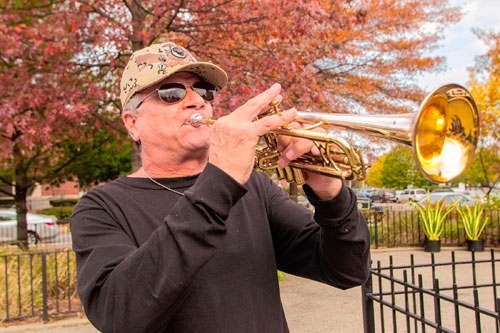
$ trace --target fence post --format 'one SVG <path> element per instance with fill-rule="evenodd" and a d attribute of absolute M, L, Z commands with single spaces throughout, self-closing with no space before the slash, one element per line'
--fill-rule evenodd
<path fill-rule="evenodd" d="M 42 287 L 43 301 L 42 299 L 43 305 L 43 312 L 42 316 L 44 323 L 48 323 L 48 307 L 47 302 L 48 304 L 47 287 L 47 276 L 46 257 L 46 253 L 42 253 Z"/>
<path fill-rule="evenodd" d="M 371 295 L 373 295 L 372 275 L 370 270 L 369 277 L 365 284 L 362 285 L 362 293 L 363 315 L 364 333 L 375 333 L 374 320 L 374 307 L 373 309 L 374 304 Z"/>
<path fill-rule="evenodd" d="M 379 246 L 378 245 L 378 214 L 375 212 L 373 212 L 374 217 L 375 229 L 375 236 L 374 234 L 375 242 L 375 247 L 377 250 Z"/>
<path fill-rule="evenodd" d="M 500 316 L 500 298 L 496 298 L 495 305 L 495 309 L 498 315 Z M 500 326 L 500 322 L 497 318 L 496 323 L 497 331 L 498 333 L 498 327 Z"/>
<path fill-rule="evenodd" d="M 9 319 L 9 296 L 8 271 L 8 256 L 5 256 L 4 259 L 5 277 L 5 301 L 6 315 L 6 319 Z"/>
<path fill-rule="evenodd" d="M 441 319 L 440 292 L 439 281 L 438 279 L 434 277 L 434 302 L 435 322 L 437 326 L 436 331 L 436 333 L 437 333 L 441 332 L 442 324 Z"/>

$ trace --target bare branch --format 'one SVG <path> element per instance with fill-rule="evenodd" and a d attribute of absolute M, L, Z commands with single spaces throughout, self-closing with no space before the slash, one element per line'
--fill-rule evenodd
<path fill-rule="evenodd" d="M 15 196 L 15 194 L 14 194 L 2 189 L 1 187 L 0 189 L 0 193 L 3 193 L 14 198 Z"/>
<path fill-rule="evenodd" d="M 479 158 L 481 165 L 482 170 L 484 174 L 485 180 L 486 183 L 488 187 L 490 187 L 490 183 L 488 179 L 488 172 L 484 162 L 482 151 L 481 149 L 479 152 Z"/>
<path fill-rule="evenodd" d="M 42 183 L 44 179 L 45 180 L 50 179 L 55 175 L 56 175 L 63 169 L 75 161 L 81 154 L 75 153 L 72 157 L 68 159 L 62 164 L 58 166 L 55 169 L 48 171 L 44 177 L 38 177 L 37 179 L 33 178 L 33 182 L 29 185 L 31 186 L 38 182 Z"/>
<path fill-rule="evenodd" d="M 0 180 L 6 184 L 12 186 L 15 184 L 6 178 L 2 176 L 0 176 Z"/>
<path fill-rule="evenodd" d="M 95 118 L 102 122 L 107 126 L 112 129 L 121 134 L 126 135 L 128 134 L 128 132 L 122 128 L 118 127 L 105 118 L 100 115 L 96 110 L 90 112 Z M 114 101 L 113 104 L 115 104 Z"/>
<path fill-rule="evenodd" d="M 121 1 L 123 2 L 129 11 L 130 12 L 132 12 L 132 10 L 129 4 L 126 0 Z"/>
<path fill-rule="evenodd" d="M 154 16 L 156 15 L 152 12 L 148 10 L 144 7 L 143 7 L 141 3 L 136 0 L 132 0 L 138 8 L 145 12 L 145 13 L 150 15 Z"/>
<path fill-rule="evenodd" d="M 203 24 L 194 24 L 190 23 L 185 25 L 186 29 L 188 30 L 178 30 L 176 31 L 183 32 L 190 32 L 197 31 L 191 28 L 193 28 L 204 27 L 226 25 L 239 25 L 252 22 L 256 22 L 265 19 L 266 17 L 262 16 L 264 17 L 255 17 L 242 20 L 234 21 L 215 22 L 211 22 Z M 180 26 L 176 29 L 181 29 L 185 26 Z M 227 29 L 222 29 L 219 31 L 227 31 Z"/>
<path fill-rule="evenodd" d="M 233 2 L 232 0 L 226 0 L 228 1 L 224 1 L 209 8 L 203 10 L 199 9 L 189 9 L 189 12 L 194 13 L 209 13 L 213 12 L 213 10 Z"/>
<path fill-rule="evenodd" d="M 100 16 L 104 17 L 113 22 L 119 26 L 121 25 L 121 22 L 118 21 L 101 8 L 95 6 L 87 1 L 87 2 L 83 0 L 79 0 L 83 3 L 92 8 L 92 11 L 100 15 Z"/>
<path fill-rule="evenodd" d="M 169 31 L 171 26 L 173 23 L 173 22 L 177 17 L 184 3 L 184 0 L 181 0 L 179 3 L 175 12 L 171 17 L 169 21 L 166 25 L 165 27 L 167 31 Z"/>

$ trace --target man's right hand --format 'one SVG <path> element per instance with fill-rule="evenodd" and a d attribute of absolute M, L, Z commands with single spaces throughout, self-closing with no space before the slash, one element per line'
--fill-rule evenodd
<path fill-rule="evenodd" d="M 254 164 L 255 149 L 260 137 L 268 132 L 294 120 L 296 116 L 296 111 L 294 108 L 277 115 L 266 116 L 258 120 L 254 120 L 257 116 L 265 112 L 270 108 L 269 104 L 274 100 L 281 97 L 279 95 L 282 87 L 278 84 L 274 84 L 271 88 L 249 100 L 230 114 L 219 119 L 212 128 L 212 132 L 209 155 L 209 162 L 226 172 L 237 181 L 241 184 L 245 184 L 248 180 L 251 174 Z"/>

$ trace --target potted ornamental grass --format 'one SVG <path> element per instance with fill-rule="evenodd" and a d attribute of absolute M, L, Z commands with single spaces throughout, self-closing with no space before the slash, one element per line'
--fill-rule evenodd
<path fill-rule="evenodd" d="M 467 243 L 469 251 L 484 251 L 484 241 L 479 238 L 487 223 L 489 219 L 488 217 L 483 217 L 483 212 L 484 208 L 479 201 L 472 206 L 465 204 L 463 207 L 457 206 L 457 210 L 460 214 L 461 218 L 467 238 Z"/>
<path fill-rule="evenodd" d="M 444 201 L 439 200 L 432 204 L 429 193 L 428 192 L 427 197 L 427 203 L 413 202 L 408 203 L 417 207 L 425 236 L 424 245 L 424 250 L 427 252 L 440 252 L 441 246 L 441 242 L 440 237 L 444 229 L 444 224 L 447 216 L 459 201 L 453 202 L 450 206 L 446 206 Z"/>

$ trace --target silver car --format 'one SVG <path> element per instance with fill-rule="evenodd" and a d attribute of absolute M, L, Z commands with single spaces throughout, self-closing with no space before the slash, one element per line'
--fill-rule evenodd
<path fill-rule="evenodd" d="M 59 228 L 57 224 L 57 217 L 32 213 L 27 212 L 28 236 L 28 244 L 36 244 L 40 242 L 55 238 L 59 235 Z M 17 241 L 17 213 L 15 209 L 0 209 L 0 243 L 13 243 Z"/>
<path fill-rule="evenodd" d="M 458 205 L 463 206 L 467 205 L 471 206 L 475 204 L 476 200 L 471 198 L 466 195 L 461 193 L 449 192 L 438 192 L 436 193 L 430 193 L 430 198 L 424 197 L 418 202 L 423 205 L 427 205 L 429 198 L 431 203 L 431 204 L 435 204 L 437 201 L 441 201 L 445 203 L 445 207 L 449 205 L 458 200 Z"/>

